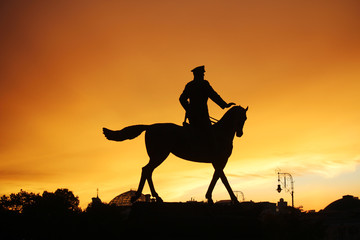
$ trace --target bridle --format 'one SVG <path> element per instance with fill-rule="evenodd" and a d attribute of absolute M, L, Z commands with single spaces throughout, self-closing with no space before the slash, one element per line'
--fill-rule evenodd
<path fill-rule="evenodd" d="M 210 116 L 209 116 L 211 123 L 215 124 L 215 122 L 216 124 L 219 120 Z"/>

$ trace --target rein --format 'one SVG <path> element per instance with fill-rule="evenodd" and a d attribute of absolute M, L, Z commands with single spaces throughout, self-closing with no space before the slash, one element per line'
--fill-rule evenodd
<path fill-rule="evenodd" d="M 218 122 L 219 120 L 210 116 L 210 119 L 211 123 L 215 123 L 214 124 Z"/>
<path fill-rule="evenodd" d="M 211 123 L 215 124 L 215 122 L 216 124 L 219 120 L 210 116 L 209 116 Z M 186 113 L 185 116 L 184 120 L 183 125 L 186 124 L 186 119 L 187 121 L 188 117 Z"/>

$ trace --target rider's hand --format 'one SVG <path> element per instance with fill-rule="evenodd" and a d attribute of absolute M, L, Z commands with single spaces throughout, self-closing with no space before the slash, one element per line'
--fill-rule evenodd
<path fill-rule="evenodd" d="M 226 108 L 228 108 L 234 105 L 237 105 L 235 103 L 231 102 L 232 103 L 228 103 L 226 106 Z"/>

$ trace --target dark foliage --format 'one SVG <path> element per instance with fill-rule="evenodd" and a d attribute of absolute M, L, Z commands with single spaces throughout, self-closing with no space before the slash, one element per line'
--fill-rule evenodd
<path fill-rule="evenodd" d="M 358 230 L 360 225 L 359 215 L 355 212 L 345 213 L 328 213 L 324 212 L 314 213 L 305 213 L 292 208 L 287 211 L 279 212 L 270 204 L 248 202 L 234 205 L 209 204 L 196 202 L 182 203 L 136 203 L 132 206 L 122 207 L 106 204 L 99 201 L 92 202 L 83 212 L 78 206 L 79 202 L 72 192 L 66 189 L 59 189 L 53 193 L 45 192 L 41 195 L 23 192 L 9 196 L 1 197 L 0 220 L 0 239 L 89 239 L 124 239 L 129 237 L 133 238 L 158 239 L 306 239 L 310 240 L 325 239 L 356 239 L 360 234 Z"/>
<path fill-rule="evenodd" d="M 22 190 L 18 193 L 13 193 L 8 196 L 4 195 L 0 198 L 0 205 L 3 210 L 9 210 L 17 212 L 23 212 L 23 210 L 29 207 L 30 207 L 40 201 L 41 197 L 39 194 L 31 193 Z"/>
<path fill-rule="evenodd" d="M 3 195 L 0 200 L 0 205 L 3 210 L 7 210 L 12 211 L 19 213 L 30 214 L 35 214 L 56 215 L 67 214 L 75 212 L 80 212 L 81 210 L 79 207 L 79 200 L 77 196 L 75 197 L 73 193 L 67 189 L 57 189 L 54 193 L 50 192 L 44 191 L 42 195 L 30 192 L 30 193 L 22 190 L 18 193 L 14 194 L 10 194 L 9 196 Z"/>

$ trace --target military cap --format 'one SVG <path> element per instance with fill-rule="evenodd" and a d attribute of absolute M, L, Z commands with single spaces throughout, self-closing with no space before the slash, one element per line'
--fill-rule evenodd
<path fill-rule="evenodd" d="M 199 66 L 191 70 L 191 72 L 195 72 L 193 73 L 198 72 L 205 72 L 204 65 L 203 66 Z"/>

